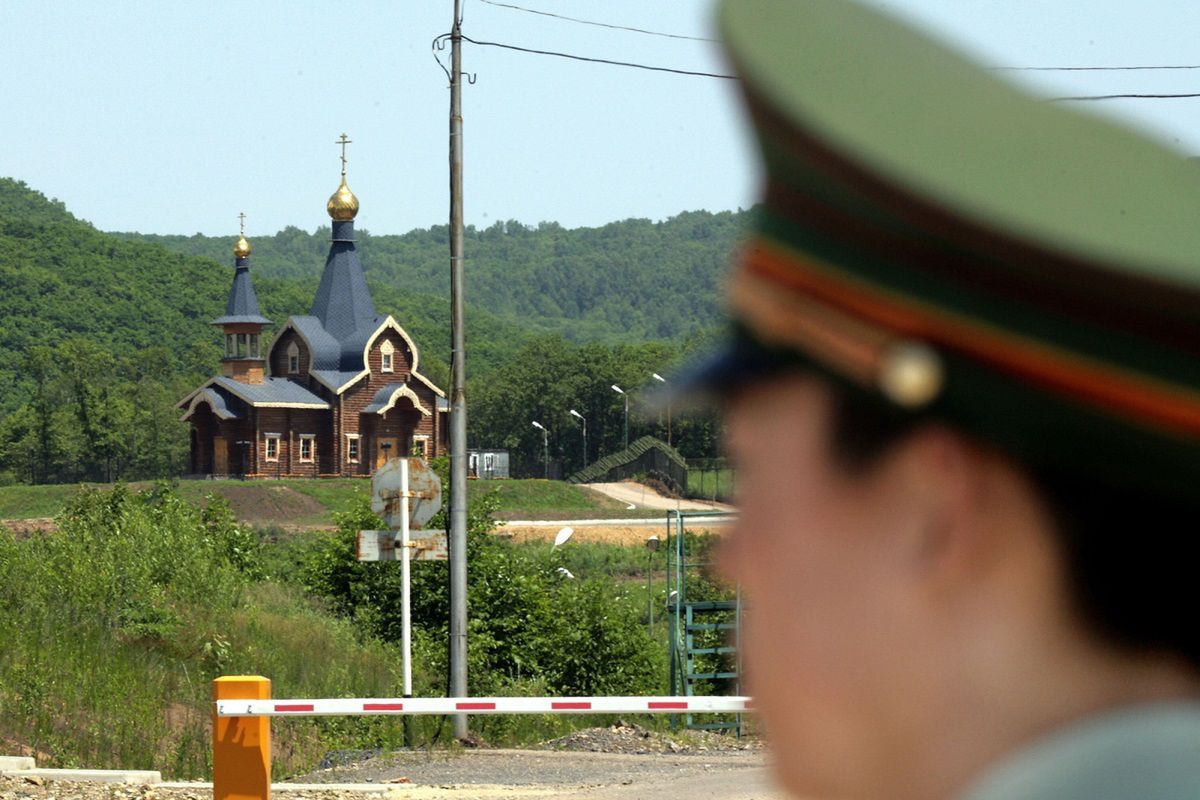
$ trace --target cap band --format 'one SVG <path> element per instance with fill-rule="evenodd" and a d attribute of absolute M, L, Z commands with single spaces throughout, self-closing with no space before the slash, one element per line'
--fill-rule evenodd
<path fill-rule="evenodd" d="M 977 318 L 956 313 L 875 285 L 760 236 L 746 248 L 730 288 L 734 315 L 767 344 L 793 346 L 864 387 L 877 385 L 886 346 L 897 339 L 913 339 L 959 353 L 1034 386 L 1055 392 L 1136 424 L 1200 438 L 1200 393 L 993 326 Z"/>

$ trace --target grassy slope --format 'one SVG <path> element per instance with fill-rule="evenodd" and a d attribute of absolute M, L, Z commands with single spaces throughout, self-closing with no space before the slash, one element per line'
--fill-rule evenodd
<path fill-rule="evenodd" d="M 344 509 L 357 492 L 369 493 L 371 484 L 365 479 L 344 478 L 323 480 L 239 481 L 182 481 L 179 486 L 180 495 L 189 500 L 200 501 L 209 493 L 217 493 L 228 499 L 240 521 L 253 525 L 316 526 L 332 524 L 332 513 Z M 497 516 L 502 519 L 566 519 L 584 517 L 609 518 L 635 516 L 645 512 L 627 511 L 624 505 L 584 487 L 563 482 L 531 479 L 487 482 L 473 481 L 468 484 L 468 498 L 472 499 L 493 490 L 498 493 L 500 504 Z M 78 485 L 0 486 L 0 521 L 54 517 L 76 493 Z M 146 488 L 150 484 L 132 484 L 132 488 Z"/>

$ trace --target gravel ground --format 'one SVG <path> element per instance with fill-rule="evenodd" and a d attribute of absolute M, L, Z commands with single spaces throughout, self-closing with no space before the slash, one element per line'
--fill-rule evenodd
<path fill-rule="evenodd" d="M 529 750 L 469 749 L 426 751 L 399 751 L 376 755 L 372 752 L 330 754 L 326 761 L 336 765 L 291 779 L 298 783 L 334 783 L 361 782 L 443 786 L 483 785 L 519 787 L 550 786 L 562 788 L 629 784 L 646 779 L 660 779 L 669 776 L 762 767 L 766 757 L 758 740 L 747 738 L 740 739 L 706 732 L 689 731 L 671 735 L 650 731 L 635 724 L 621 723 L 615 726 L 580 730 Z"/>
<path fill-rule="evenodd" d="M 581 800 L 651 796 L 664 800 L 677 796 L 689 800 L 705 797 L 774 798 L 768 787 L 761 790 L 767 755 L 757 740 L 692 731 L 664 735 L 627 722 L 609 727 L 580 730 L 528 750 L 474 749 L 381 752 L 373 750 L 331 752 L 317 771 L 290 779 L 291 784 L 371 784 L 388 787 L 384 800 L 509 800 L 541 798 L 577 798 Z M 211 789 L 200 786 L 182 788 L 73 782 L 18 775 L 0 776 L 0 800 L 211 800 Z M 333 787 L 329 790 L 309 789 L 274 793 L 282 800 L 368 800 L 366 794 Z M 749 794 L 735 794 L 750 786 Z"/>
<path fill-rule="evenodd" d="M 562 787 L 625 784 L 644 779 L 711 771 L 727 771 L 763 766 L 764 758 L 762 752 L 726 751 L 703 757 L 668 754 L 625 754 L 559 751 L 497 750 L 456 751 L 400 751 L 357 764 L 335 768 L 295 778 L 297 783 L 337 783 L 358 782 L 427 785 L 555 786 Z"/>
<path fill-rule="evenodd" d="M 182 789 L 171 789 L 150 785 L 131 785 L 53 780 L 15 775 L 0 775 L 0 800 L 212 800 L 212 790 L 205 787 Z M 327 791 L 288 792 L 287 800 L 361 800 L 365 796 L 359 793 Z"/>

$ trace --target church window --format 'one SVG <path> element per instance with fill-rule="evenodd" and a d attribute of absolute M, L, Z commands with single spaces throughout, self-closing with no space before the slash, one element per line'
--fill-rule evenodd
<path fill-rule="evenodd" d="M 299 457 L 299 462 L 313 462 L 315 449 L 315 434 L 301 434 L 299 442 L 300 446 Z"/>
<path fill-rule="evenodd" d="M 229 358 L 235 357 L 236 353 L 236 334 L 226 334 L 225 339 L 225 356 Z"/>
<path fill-rule="evenodd" d="M 426 435 L 415 435 L 413 439 L 411 455 L 425 459 L 429 459 L 429 437 Z"/>
<path fill-rule="evenodd" d="M 359 454 L 360 436 L 357 434 L 347 434 L 347 461 L 350 463 L 359 463 Z"/>
<path fill-rule="evenodd" d="M 288 369 L 289 374 L 299 374 L 299 347 L 294 341 L 289 344 L 287 351 Z"/>
<path fill-rule="evenodd" d="M 260 338 L 258 334 L 251 333 L 253 334 L 249 334 L 249 356 L 252 358 L 260 358 Z"/>
<path fill-rule="evenodd" d="M 277 433 L 266 433 L 264 436 L 264 460 L 270 462 L 279 462 L 279 449 L 281 434 Z"/>
<path fill-rule="evenodd" d="M 394 347 L 390 341 L 385 340 L 381 346 L 380 350 L 381 354 L 381 371 L 387 373 L 394 372 L 393 358 L 394 356 Z"/>

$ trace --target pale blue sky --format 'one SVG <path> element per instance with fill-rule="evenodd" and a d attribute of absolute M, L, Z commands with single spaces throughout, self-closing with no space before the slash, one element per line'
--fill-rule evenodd
<path fill-rule="evenodd" d="M 447 80 L 431 56 L 430 41 L 450 27 L 450 0 L 394 2 L 102 3 L 8 0 L 0 5 L 0 174 L 24 180 L 104 230 L 231 235 L 245 210 L 249 235 L 266 235 L 290 224 L 311 230 L 327 221 L 323 204 L 338 182 L 338 133 L 350 134 L 350 184 L 361 200 L 360 224 L 376 233 L 397 233 L 447 220 Z M 464 91 L 467 222 L 481 227 L 503 219 L 591 226 L 629 217 L 664 218 L 688 209 L 734 209 L 752 203 L 759 177 L 731 82 L 596 65 L 467 45 L 463 67 L 478 79 Z M 1101 0 L 876 0 L 876 4 L 921 20 L 997 66 L 1200 64 L 1200 3 L 1148 0 L 1139 4 Z M 701 71 L 725 72 L 717 46 L 583 25 L 465 0 L 464 34 L 481 40 Z M 692 36 L 711 36 L 709 0 L 592 0 L 513 0 L 513 4 L 597 21 Z M 1053 94 L 1197 91 L 1199 71 L 1019 74 Z M 1109 102 L 1088 107 L 1126 116 L 1192 154 L 1200 154 L 1200 99 Z"/>

